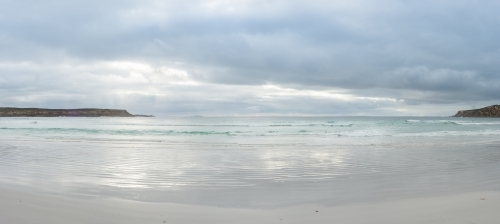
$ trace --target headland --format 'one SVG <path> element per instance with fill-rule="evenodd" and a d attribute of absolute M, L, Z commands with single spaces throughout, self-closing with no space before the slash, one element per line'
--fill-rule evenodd
<path fill-rule="evenodd" d="M 494 105 L 486 107 L 480 109 L 466 110 L 462 110 L 457 112 L 454 116 L 455 117 L 500 117 L 500 105 Z"/>
<path fill-rule="evenodd" d="M 130 114 L 127 110 L 117 109 L 102 109 L 92 108 L 70 109 L 56 109 L 34 108 L 26 108 L 4 107 L 0 107 L 0 117 L 154 117 L 151 115 L 136 115 Z"/>

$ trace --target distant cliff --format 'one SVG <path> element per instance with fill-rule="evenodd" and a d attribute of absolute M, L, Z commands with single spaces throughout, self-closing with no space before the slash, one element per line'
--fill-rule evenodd
<path fill-rule="evenodd" d="M 0 117 L 103 117 L 101 116 L 110 117 L 132 117 L 136 116 L 131 114 L 125 110 L 105 109 L 95 109 L 91 108 L 87 109 L 52 109 L 30 108 L 14 108 L 4 107 L 0 109 Z M 141 116 L 147 116 L 145 115 L 138 115 Z"/>
<path fill-rule="evenodd" d="M 456 117 L 500 117 L 500 105 L 494 105 L 483 108 L 471 110 L 465 110 L 459 111 L 453 116 Z"/>

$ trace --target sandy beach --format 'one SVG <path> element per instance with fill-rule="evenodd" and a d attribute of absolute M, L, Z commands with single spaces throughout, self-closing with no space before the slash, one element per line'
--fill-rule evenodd
<path fill-rule="evenodd" d="M 395 223 L 498 223 L 500 206 L 500 155 L 497 128 L 500 122 L 493 120 L 451 119 L 431 118 L 422 121 L 411 118 L 343 118 L 332 122 L 333 118 L 259 118 L 176 120 L 161 118 L 146 120 L 126 120 L 119 118 L 92 119 L 88 118 L 65 120 L 56 118 L 8 119 L 4 118 L 0 140 L 0 223 L 49 223 L 53 224 L 80 223 L 231 223 Z M 334 131 L 342 136 L 331 135 Z M 289 126 L 276 126 L 285 123 Z"/>
<path fill-rule="evenodd" d="M 329 207 L 315 204 L 311 204 L 267 210 L 241 209 L 166 203 L 143 202 L 113 198 L 91 199 L 78 199 L 61 196 L 42 194 L 5 188 L 0 189 L 0 215 L 3 223 L 51 223 L 55 224 L 72 223 L 194 223 L 320 223 L 416 223 L 451 223 L 455 224 L 464 223 L 498 223 L 500 217 L 498 213 L 500 209 L 500 192 L 489 191 L 483 192 L 475 192 L 420 198 L 355 204 Z"/>
<path fill-rule="evenodd" d="M 500 224 L 500 35 L 498 31 L 500 1 L 325 1 L 207 0 L 177 1 L 167 0 L 115 1 L 0 1 L 0 224 L 264 224 L 269 223 L 326 224 Z"/>

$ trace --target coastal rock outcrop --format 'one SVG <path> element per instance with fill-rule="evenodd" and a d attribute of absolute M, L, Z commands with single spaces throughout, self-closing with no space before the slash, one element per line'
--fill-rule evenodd
<path fill-rule="evenodd" d="M 500 117 L 500 105 L 493 105 L 491 106 L 485 107 L 480 109 L 466 110 L 459 111 L 453 116 L 456 117 Z"/>
<path fill-rule="evenodd" d="M 136 116 L 131 114 L 125 110 L 107 109 L 97 109 L 93 108 L 77 109 L 53 109 L 31 108 L 20 108 L 4 107 L 0 109 L 0 117 L 103 117 L 101 116 L 110 117 L 132 117 Z"/>

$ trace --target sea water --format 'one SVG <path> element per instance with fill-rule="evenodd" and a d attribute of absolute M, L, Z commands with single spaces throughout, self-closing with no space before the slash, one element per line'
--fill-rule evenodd
<path fill-rule="evenodd" d="M 264 208 L 309 203 L 332 205 L 481 190 L 500 190 L 500 119 L 486 118 L 414 117 L 229 117 L 85 118 L 58 117 L 54 118 L 0 118 L 0 185 L 27 188 L 39 192 L 64 195 L 72 197 L 113 197 L 136 200 L 219 206 Z"/>

